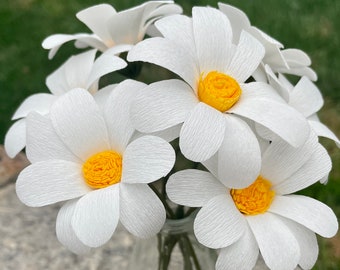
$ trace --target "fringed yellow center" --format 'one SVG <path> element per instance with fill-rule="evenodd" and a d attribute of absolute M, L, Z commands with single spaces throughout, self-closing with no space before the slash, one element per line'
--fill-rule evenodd
<path fill-rule="evenodd" d="M 199 100 L 209 105 L 222 112 L 224 112 L 231 108 L 239 99 L 241 95 L 241 89 L 237 81 L 231 77 L 225 74 L 215 71 L 209 72 L 203 79 L 203 74 L 201 74 L 198 87 L 198 94 Z"/>
<path fill-rule="evenodd" d="M 254 183 L 246 188 L 242 189 L 231 189 L 230 193 L 234 201 L 236 206 L 240 212 L 246 215 L 255 215 L 263 213 L 267 211 L 271 204 L 276 193 L 271 189 L 271 183 L 267 180 L 260 176 L 259 176 Z"/>
<path fill-rule="evenodd" d="M 85 181 L 89 187 L 96 189 L 104 188 L 106 187 L 120 182 L 122 173 L 122 156 L 116 152 L 112 151 L 103 151 L 92 156 L 84 163 L 82 169 Z"/>

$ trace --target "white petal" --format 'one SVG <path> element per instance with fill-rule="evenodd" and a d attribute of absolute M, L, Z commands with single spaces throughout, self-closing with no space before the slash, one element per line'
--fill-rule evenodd
<path fill-rule="evenodd" d="M 164 130 L 156 132 L 151 133 L 148 135 L 152 135 L 155 136 L 160 137 L 168 142 L 170 142 L 174 140 L 179 137 L 180 132 L 182 125 L 181 123 L 170 128 L 168 128 Z"/>
<path fill-rule="evenodd" d="M 249 78 L 259 65 L 263 57 L 265 52 L 264 48 L 260 42 L 248 33 L 244 31 L 241 32 L 240 40 L 232 59 L 229 65 L 224 69 L 227 74 L 235 78 L 239 82 L 245 82 Z"/>
<path fill-rule="evenodd" d="M 303 166 L 297 171 L 279 184 L 274 186 L 275 191 L 276 191 L 280 194 L 289 194 L 303 189 L 313 184 L 322 179 L 330 173 L 332 166 L 331 159 L 327 151 L 320 143 L 315 146 L 315 150 L 313 154 Z"/>
<path fill-rule="evenodd" d="M 292 91 L 291 90 L 289 104 L 300 112 L 306 117 L 307 117 L 319 111 L 322 107 L 324 103 L 323 98 L 319 90 L 315 84 L 310 81 L 307 77 L 302 77 Z"/>
<path fill-rule="evenodd" d="M 66 146 L 60 139 L 53 128 L 50 119 L 46 117 L 36 113 L 30 113 L 27 118 L 27 139 L 26 154 L 29 160 L 33 163 L 35 162 L 56 159 L 71 161 L 77 163 L 81 161 L 66 147 Z"/>
<path fill-rule="evenodd" d="M 107 22 L 110 17 L 115 15 L 116 13 L 115 9 L 110 5 L 106 4 L 100 4 L 98 5 L 92 6 L 81 11 L 76 14 L 76 17 L 85 24 L 86 24 L 89 29 L 90 29 L 103 40 L 106 41 L 112 39 L 108 30 Z"/>
<path fill-rule="evenodd" d="M 331 209 L 326 205 L 316 200 L 309 197 L 298 195 L 287 195 L 285 196 L 276 196 L 270 207 L 269 211 L 283 216 L 301 224 L 318 234 L 324 237 L 333 237 L 336 233 L 338 229 L 338 224 L 337 219 L 335 215 Z"/>
<path fill-rule="evenodd" d="M 130 112 L 131 104 L 136 94 L 144 88 L 146 84 L 131 80 L 126 80 L 121 83 L 117 85 L 108 98 L 106 103 L 104 107 L 104 115 L 108 130 L 110 139 L 111 147 L 117 151 L 123 153 L 132 135 L 135 130 L 131 122 L 130 116 Z"/>
<path fill-rule="evenodd" d="M 175 203 L 187 206 L 194 207 L 201 207 L 207 203 L 212 198 L 221 194 L 225 194 L 227 190 L 211 173 L 203 171 L 192 169 L 182 170 L 171 175 L 167 182 L 166 189 L 168 197 Z"/>
<path fill-rule="evenodd" d="M 189 50 L 183 48 L 180 50 L 175 42 L 163 38 L 159 38 L 150 38 L 138 43 L 129 52 L 127 58 L 128 61 L 142 61 L 152 63 L 163 67 L 175 73 L 185 80 L 190 86 L 194 88 L 196 87 L 197 79 L 199 78 L 200 74 L 197 61 L 192 55 Z"/>
<path fill-rule="evenodd" d="M 283 218 L 281 219 L 284 223 L 294 235 L 294 236 L 298 242 L 300 249 L 300 256 L 299 265 L 304 269 L 312 269 L 317 260 L 318 255 L 319 251 L 317 240 L 315 233 L 303 226 L 295 222 L 288 219 Z"/>
<path fill-rule="evenodd" d="M 259 249 L 256 241 L 252 232 L 248 226 L 244 233 L 238 241 L 227 247 L 221 250 L 216 263 L 216 270 L 232 269 L 243 270 L 253 269 L 257 261 L 259 253 Z"/>
<path fill-rule="evenodd" d="M 5 136 L 4 145 L 7 154 L 10 158 L 14 158 L 19 152 L 25 148 L 26 144 L 26 119 L 21 119 L 17 121 L 10 127 Z"/>
<path fill-rule="evenodd" d="M 119 183 L 102 189 L 92 191 L 78 200 L 74 210 L 74 213 L 72 219 L 72 227 L 77 237 L 86 245 L 90 247 L 98 247 L 106 243 L 112 236 L 117 226 L 119 220 L 120 202 Z"/>
<path fill-rule="evenodd" d="M 271 269 L 280 270 L 295 269 L 300 259 L 300 249 L 297 241 L 293 234 L 279 218 L 270 213 L 266 213 L 258 215 L 247 216 L 247 220 L 258 244 L 260 251 L 267 266 Z"/>
<path fill-rule="evenodd" d="M 93 95 L 94 98 L 96 102 L 100 108 L 104 108 L 106 103 L 107 103 L 110 96 L 113 90 L 114 90 L 117 85 L 118 84 L 110 84 L 100 89 L 96 92 Z"/>
<path fill-rule="evenodd" d="M 97 81 L 103 76 L 111 72 L 125 68 L 127 65 L 127 63 L 119 57 L 108 54 L 107 55 L 105 51 L 101 56 L 98 57 L 94 63 L 90 74 L 88 78 L 86 88 L 89 88 L 93 83 Z"/>
<path fill-rule="evenodd" d="M 129 232 L 138 237 L 145 238 L 150 237 L 158 233 L 164 224 L 166 216 L 164 207 L 159 199 L 151 189 L 147 185 L 139 184 L 123 184 L 122 182 L 120 191 L 121 201 L 121 209 L 120 213 L 121 217 L 121 221 L 124 226 Z"/>
<path fill-rule="evenodd" d="M 67 248 L 71 251 L 77 254 L 86 254 L 90 252 L 91 248 L 83 244 L 77 237 L 71 225 L 72 218 L 76 204 L 76 200 L 70 201 L 63 205 L 58 214 L 56 222 L 56 234 L 59 241 Z"/>
<path fill-rule="evenodd" d="M 263 160 L 262 164 L 261 175 L 265 178 L 269 180 L 274 184 L 277 184 L 281 182 L 285 179 L 289 177 L 303 166 L 313 154 L 318 146 L 318 139 L 316 135 L 311 132 L 309 138 L 303 146 L 297 148 L 293 147 L 286 142 L 281 140 L 275 141 L 271 143 L 263 154 L 262 159 Z"/>
<path fill-rule="evenodd" d="M 234 243 L 241 238 L 247 228 L 246 220 L 236 207 L 230 195 L 228 195 L 226 190 L 226 194 L 217 196 L 212 199 L 205 205 L 202 208 L 197 215 L 194 222 L 194 232 L 199 242 L 208 247 L 213 248 L 221 248 L 226 247 Z"/>
<path fill-rule="evenodd" d="M 75 89 L 60 97 L 52 106 L 50 115 L 53 126 L 58 135 L 65 145 L 77 156 L 84 161 L 93 154 L 102 151 L 110 149 L 108 134 L 103 116 L 93 98 L 88 92 L 82 89 Z"/>
<path fill-rule="evenodd" d="M 191 109 L 198 103 L 197 99 L 192 90 L 187 84 L 179 80 L 165 80 L 151 84 L 139 92 L 136 97 L 131 108 L 131 115 L 132 121 L 137 130 L 146 133 L 160 131 L 171 127 L 181 123 L 186 119 Z"/>
<path fill-rule="evenodd" d="M 232 26 L 233 34 L 233 39 L 235 43 L 238 43 L 239 38 L 242 31 L 244 28 L 244 30 L 250 28 L 250 22 L 246 14 L 241 10 L 233 6 L 222 3 L 218 3 L 218 6 L 221 11 L 225 14 L 226 14 Z"/>
<path fill-rule="evenodd" d="M 81 165 L 76 163 L 59 160 L 47 160 L 49 161 L 38 162 L 31 165 L 24 169 L 19 175 L 16 184 L 16 191 L 19 198 L 23 203 L 29 206 L 36 207 L 47 205 L 62 201 L 79 197 L 89 192 L 90 190 L 83 179 Z"/>
<path fill-rule="evenodd" d="M 194 36 L 193 37 L 192 18 L 182 15 L 174 15 L 165 17 L 160 20 L 156 21 L 155 24 L 157 28 L 166 39 L 169 39 L 178 44 L 178 46 L 185 48 L 191 52 L 194 57 L 196 54 Z"/>
<path fill-rule="evenodd" d="M 124 152 L 123 161 L 122 183 L 149 183 L 159 179 L 169 173 L 174 164 L 176 156 L 174 150 L 169 143 L 158 137 L 152 136 L 143 136 L 130 143 Z"/>
<path fill-rule="evenodd" d="M 196 48 L 201 72 L 208 72 L 212 70 L 223 71 L 226 66 L 230 63 L 232 51 L 232 31 L 230 23 L 227 17 L 217 9 L 205 7 L 196 7 L 192 8 L 193 28 Z"/>
<path fill-rule="evenodd" d="M 337 136 L 326 126 L 320 122 L 318 121 L 310 120 L 308 121 L 312 128 L 316 133 L 319 136 L 331 139 L 332 140 L 336 143 L 337 147 L 339 147 L 340 149 L 340 142 Z"/>
<path fill-rule="evenodd" d="M 248 84 L 245 84 L 240 100 L 230 109 L 227 111 L 250 119 L 266 127 L 275 133 L 294 147 L 298 147 L 306 141 L 310 133 L 310 128 L 305 118 L 298 112 L 290 106 L 272 99 L 262 98 L 261 97 L 257 98 L 254 92 L 259 85 L 261 84 L 252 83 Z M 247 92 L 252 92 L 252 94 L 248 94 Z"/>
<path fill-rule="evenodd" d="M 217 153 L 207 160 L 201 163 L 208 171 L 218 179 L 218 151 Z"/>
<path fill-rule="evenodd" d="M 225 114 L 226 128 L 223 142 L 218 152 L 218 179 L 225 185 L 230 188 L 243 188 L 248 186 L 258 177 L 261 166 L 261 152 L 258 141 L 252 130 L 250 128 L 242 119 Z"/>
<path fill-rule="evenodd" d="M 96 50 L 90 50 L 83 53 L 70 57 L 67 61 L 61 68 L 65 68 L 61 71 L 65 74 L 66 83 L 66 87 L 67 88 L 63 89 L 64 93 L 74 88 L 83 88 L 87 89 L 87 80 L 90 74 L 94 61 L 96 53 Z M 62 91 L 59 90 L 59 94 L 62 94 Z"/>
<path fill-rule="evenodd" d="M 42 93 L 38 93 L 40 94 L 34 94 L 25 99 L 23 102 L 16 111 L 12 118 L 12 120 L 18 119 L 19 118 L 26 117 L 29 112 L 33 111 L 37 112 L 41 114 L 47 114 L 49 111 L 51 106 L 56 99 L 54 95 Z"/>
<path fill-rule="evenodd" d="M 286 60 L 289 61 L 295 61 L 297 64 L 298 62 L 298 66 L 307 66 L 311 65 L 312 62 L 309 56 L 304 52 L 302 50 L 289 48 L 289 49 L 282 50 L 281 52 Z M 291 64 L 290 67 L 292 67 Z"/>
<path fill-rule="evenodd" d="M 183 124 L 180 135 L 180 140 L 179 144 L 182 152 L 185 157 L 193 161 L 200 162 L 207 160 L 217 152 L 221 145 L 224 137 L 225 128 L 226 128 L 224 115 L 215 109 L 209 106 L 204 103 L 200 102 L 191 110 L 190 114 Z"/>

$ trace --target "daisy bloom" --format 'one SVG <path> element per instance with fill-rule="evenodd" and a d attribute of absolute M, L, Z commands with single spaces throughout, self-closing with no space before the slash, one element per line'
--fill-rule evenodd
<path fill-rule="evenodd" d="M 311 269 L 317 260 L 318 248 L 315 232 L 324 237 L 331 237 L 336 234 L 338 227 L 337 219 L 332 210 L 324 204 L 314 199 L 301 195 L 291 194 L 313 184 L 330 172 L 331 168 L 331 161 L 326 151 L 317 141 L 316 136 L 310 136 L 305 145 L 299 148 L 293 148 L 283 141 L 272 143 L 263 154 L 261 171 L 256 180 L 246 188 L 238 189 L 229 189 L 217 178 L 213 168 L 210 172 L 191 169 L 177 172 L 170 177 L 166 187 L 169 198 L 174 202 L 192 207 L 202 207 L 195 218 L 194 225 L 194 231 L 198 241 L 210 248 L 221 249 L 216 264 L 216 270 L 229 269 L 253 269 L 260 253 L 268 267 L 275 270 L 294 269 L 298 265 L 303 269 Z"/>
<path fill-rule="evenodd" d="M 275 72 L 279 72 L 289 74 L 300 76 L 308 76 L 311 80 L 316 81 L 318 75 L 309 66 L 311 65 L 311 61 L 308 55 L 300 49 L 283 49 L 284 46 L 279 42 L 261 30 L 254 26 L 252 26 L 246 14 L 241 10 L 235 7 L 222 3 L 218 4 L 220 10 L 227 15 L 232 26 L 235 43 L 239 38 L 243 29 L 248 32 L 258 39 L 265 48 L 265 54 L 261 64 L 255 73 L 256 78 L 260 78 L 265 79 L 266 75 L 264 67 L 266 65 L 270 65 Z"/>
<path fill-rule="evenodd" d="M 221 168 L 221 177 L 228 179 L 233 179 L 234 187 L 245 187 L 255 180 L 259 172 L 261 164 L 260 149 L 259 144 L 255 135 L 244 119 L 249 119 L 263 125 L 294 146 L 302 145 L 308 137 L 309 127 L 302 115 L 286 104 L 270 85 L 260 82 L 247 82 L 260 63 L 265 53 L 264 46 L 246 31 L 241 32 L 238 44 L 234 44 L 231 25 L 226 15 L 214 8 L 194 7 L 192 11 L 192 19 L 183 15 L 172 15 L 157 21 L 155 25 L 164 37 L 149 38 L 135 45 L 129 52 L 127 57 L 128 61 L 141 61 L 150 62 L 166 68 L 182 77 L 184 81 L 178 80 L 167 80 L 154 83 L 144 89 L 136 97 L 134 104 L 131 109 L 131 117 L 136 129 L 142 132 L 157 132 L 183 123 L 180 132 L 180 147 L 182 152 L 188 159 L 199 162 L 207 160 L 217 152 L 219 156 L 230 161 L 227 166 Z M 242 168 L 243 176 L 239 178 L 240 163 Z"/>
<path fill-rule="evenodd" d="M 310 126 L 317 136 L 325 137 L 334 141 L 339 148 L 340 146 L 340 142 L 337 136 L 325 125 L 320 121 L 317 114 L 319 110 L 323 107 L 324 101 L 321 93 L 317 86 L 307 77 L 303 76 L 298 82 L 295 86 L 282 74 L 275 75 L 269 66 L 266 66 L 269 82 L 286 101 L 288 104 L 297 110 L 306 117 Z"/>
<path fill-rule="evenodd" d="M 151 136 L 144 136 L 132 141 L 130 140 L 134 130 L 128 117 L 128 112 L 131 98 L 145 85 L 136 81 L 128 80 L 118 85 L 110 95 L 106 103 L 100 104 L 95 101 L 92 95 L 82 89 L 74 89 L 61 97 L 52 105 L 49 117 L 34 113 L 29 114 L 28 119 L 27 142 L 27 155 L 32 164 L 21 172 L 16 183 L 16 189 L 19 199 L 28 206 L 38 207 L 68 200 L 62 207 L 58 215 L 56 225 L 57 237 L 67 248 L 76 253 L 85 253 L 91 248 L 99 247 L 107 242 L 113 234 L 119 220 L 128 231 L 137 236 L 142 238 L 151 236 L 157 233 L 163 225 L 165 220 L 165 213 L 164 206 L 148 184 L 166 175 L 172 169 L 175 159 L 175 154 L 171 145 L 159 137 Z"/>
<path fill-rule="evenodd" d="M 110 52 L 102 55 L 95 60 L 96 50 L 90 50 L 90 51 L 70 57 L 66 62 L 50 75 L 46 78 L 46 84 L 51 93 L 42 93 L 34 94 L 26 98 L 13 115 L 12 120 L 17 120 L 9 129 L 5 137 L 5 143 L 4 143 L 7 154 L 12 158 L 18 154 L 26 145 L 26 117 L 28 113 L 34 111 L 44 115 L 48 113 L 51 106 L 58 97 L 74 88 L 82 88 L 93 94 L 96 94 L 98 90 L 98 82 L 101 77 L 109 73 L 123 68 L 127 66 L 126 62 Z"/>
<path fill-rule="evenodd" d="M 49 54 L 49 58 L 53 58 L 61 45 L 69 41 L 76 40 L 76 46 L 82 48 L 90 46 L 97 49 L 102 52 L 106 51 L 110 48 L 118 46 L 121 51 L 127 51 L 134 44 L 143 39 L 149 27 L 158 19 L 165 16 L 182 12 L 181 7 L 173 3 L 173 1 L 148 1 L 138 6 L 118 12 L 110 4 L 100 4 L 84 9 L 76 14 L 77 18 L 87 26 L 94 33 L 90 34 L 83 33 L 73 34 L 55 34 L 48 37 L 42 43 L 43 48 L 50 50 Z"/>

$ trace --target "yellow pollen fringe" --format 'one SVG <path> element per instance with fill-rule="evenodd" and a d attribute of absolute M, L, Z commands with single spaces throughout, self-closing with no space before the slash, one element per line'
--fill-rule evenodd
<path fill-rule="evenodd" d="M 94 189 L 98 189 L 107 187 L 111 185 L 119 183 L 121 181 L 122 169 L 122 157 L 119 153 L 112 151 L 103 151 L 92 156 L 84 163 L 82 169 L 83 175 L 88 186 Z"/>
<path fill-rule="evenodd" d="M 254 181 L 254 183 L 246 188 L 242 189 L 231 189 L 230 193 L 233 199 L 236 206 L 240 212 L 246 215 L 255 215 L 264 213 L 267 211 L 271 204 L 276 193 L 271 189 L 271 182 L 260 176 Z"/>
<path fill-rule="evenodd" d="M 241 95 L 242 91 L 237 81 L 233 78 L 225 74 L 214 71 L 210 71 L 203 79 L 203 73 L 201 74 L 198 87 L 198 94 L 199 100 L 209 105 L 222 112 L 224 112 L 231 108 L 239 99 Z"/>

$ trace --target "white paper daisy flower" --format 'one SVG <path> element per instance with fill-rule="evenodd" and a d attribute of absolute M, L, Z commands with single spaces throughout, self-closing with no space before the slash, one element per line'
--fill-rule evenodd
<path fill-rule="evenodd" d="M 331 171 L 331 161 L 327 152 L 317 141 L 316 136 L 311 136 L 303 147 L 297 149 L 289 146 L 284 142 L 272 143 L 263 154 L 261 171 L 256 180 L 248 187 L 241 189 L 229 189 L 217 178 L 213 168 L 210 172 L 195 170 L 186 170 L 175 173 L 170 178 L 167 185 L 167 193 L 170 199 L 174 202 L 192 207 L 202 207 L 195 218 L 194 231 L 197 238 L 201 243 L 211 248 L 217 249 L 221 248 L 216 265 L 216 269 L 253 269 L 260 252 L 267 266 L 271 269 L 294 269 L 298 264 L 303 269 L 311 269 L 317 259 L 318 247 L 315 233 L 325 237 L 330 237 L 334 236 L 338 228 L 337 218 L 329 207 L 322 203 L 309 197 L 291 194 L 318 181 Z"/>
<path fill-rule="evenodd" d="M 55 34 L 48 37 L 42 43 L 43 48 L 50 50 L 49 54 L 49 58 L 53 58 L 61 45 L 69 41 L 76 40 L 76 46 L 82 48 L 90 46 L 103 52 L 111 48 L 117 47 L 120 52 L 128 51 L 132 45 L 143 39 L 149 26 L 153 24 L 158 19 L 165 16 L 182 12 L 182 8 L 171 1 L 148 1 L 138 6 L 118 12 L 110 4 L 100 4 L 85 9 L 77 13 L 77 18 L 85 24 L 94 34 L 79 33 L 77 34 Z"/>
<path fill-rule="evenodd" d="M 96 50 L 92 50 L 70 57 L 66 62 L 50 75 L 46 78 L 46 84 L 51 93 L 42 93 L 34 94 L 26 98 L 13 115 L 12 120 L 17 120 L 9 129 L 5 137 L 5 143 L 4 143 L 7 154 L 12 158 L 18 154 L 26 145 L 26 117 L 28 113 L 34 111 L 44 115 L 48 114 L 50 107 L 58 97 L 74 88 L 81 88 L 93 94 L 96 94 L 98 90 L 98 82 L 101 77 L 109 73 L 123 68 L 127 66 L 126 62 L 110 52 L 103 54 L 96 59 L 95 60 Z"/>
<path fill-rule="evenodd" d="M 279 42 L 261 30 L 254 26 L 252 26 L 246 14 L 241 10 L 235 7 L 220 2 L 218 5 L 221 11 L 228 16 L 232 26 L 234 37 L 234 41 L 237 41 L 243 29 L 248 32 L 258 39 L 265 48 L 265 54 L 261 64 L 255 74 L 257 79 L 258 78 L 266 79 L 266 75 L 264 66 L 269 64 L 275 72 L 279 72 L 289 74 L 300 76 L 306 76 L 315 81 L 317 78 L 317 74 L 309 66 L 311 65 L 311 61 L 308 55 L 300 49 L 283 49 L 284 46 Z"/>
<path fill-rule="evenodd" d="M 139 237 L 148 237 L 157 233 L 161 228 L 165 220 L 165 211 L 162 203 L 147 184 L 166 175 L 171 169 L 175 160 L 175 154 L 173 148 L 163 139 L 153 136 L 143 136 L 131 142 L 130 139 L 134 131 L 128 117 L 130 101 L 137 91 L 144 87 L 144 84 L 129 80 L 118 85 L 109 97 L 103 108 L 99 107 L 92 96 L 87 92 L 80 89 L 75 89 L 65 94 L 53 104 L 49 117 L 33 113 L 28 116 L 28 124 L 27 155 L 32 164 L 21 172 L 16 183 L 16 189 L 19 199 L 28 206 L 38 207 L 68 200 L 61 209 L 58 216 L 56 229 L 58 238 L 64 245 L 74 252 L 79 253 L 85 252 L 92 248 L 100 246 L 107 242 L 113 234 L 119 220 L 128 231 Z"/>
<path fill-rule="evenodd" d="M 294 146 L 302 145 L 308 137 L 309 127 L 303 116 L 284 102 L 268 84 L 257 82 L 247 83 L 246 81 L 258 66 L 264 56 L 264 48 L 256 39 L 246 32 L 242 31 L 238 44 L 232 44 L 233 33 L 228 18 L 221 12 L 216 9 L 210 8 L 194 7 L 192 13 L 192 19 L 182 15 L 175 15 L 164 18 L 156 22 L 156 26 L 165 38 L 151 38 L 138 43 L 128 54 L 127 61 L 141 61 L 150 62 L 166 68 L 182 77 L 184 81 L 172 80 L 157 82 L 146 88 L 138 94 L 131 112 L 132 121 L 137 129 L 142 132 L 154 132 L 166 129 L 184 123 L 180 132 L 180 147 L 183 154 L 190 160 L 201 162 L 208 159 L 219 150 L 219 155 L 226 159 L 230 160 L 229 170 L 222 176 L 233 180 L 240 187 L 249 185 L 258 175 L 261 163 L 260 158 L 260 149 L 255 135 L 243 119 L 247 118 L 263 125 Z M 242 166 L 243 178 L 239 179 L 240 164 L 247 164 Z"/>

